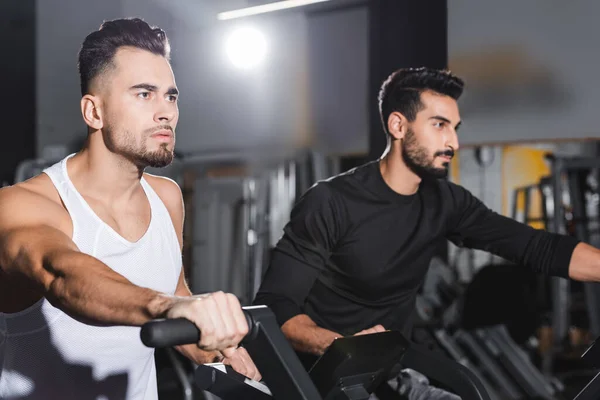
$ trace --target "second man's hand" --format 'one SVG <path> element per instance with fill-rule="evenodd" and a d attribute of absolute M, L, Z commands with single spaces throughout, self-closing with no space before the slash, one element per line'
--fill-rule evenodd
<path fill-rule="evenodd" d="M 369 334 L 378 333 L 386 331 L 386 329 L 381 325 L 376 325 L 376 326 L 360 331 L 353 335 L 354 336 L 365 335 Z"/>
<path fill-rule="evenodd" d="M 222 363 L 225 365 L 229 365 L 237 372 L 247 377 L 256 381 L 260 381 L 262 379 L 261 375 L 253 361 L 244 347 L 240 347 L 238 348 L 230 348 L 221 352 L 224 356 Z"/>

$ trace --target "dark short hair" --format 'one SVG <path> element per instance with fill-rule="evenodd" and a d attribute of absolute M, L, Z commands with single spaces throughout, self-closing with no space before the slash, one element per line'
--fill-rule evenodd
<path fill-rule="evenodd" d="M 118 49 L 126 46 L 146 50 L 152 53 L 169 59 L 170 53 L 170 46 L 165 32 L 159 28 L 150 26 L 144 21 L 138 18 L 128 18 L 104 21 L 98 30 L 91 33 L 86 37 L 78 54 L 78 65 L 82 95 L 88 94 L 91 81 L 112 65 L 114 56 Z"/>
<path fill-rule="evenodd" d="M 443 95 L 449 96 L 456 100 L 461 96 L 464 86 L 464 82 L 447 70 L 442 70 L 422 67 L 420 68 L 410 68 L 400 69 L 392 73 L 383 83 L 378 98 L 380 115 L 385 132 L 389 134 L 387 126 L 387 122 L 389 117 L 392 112 L 399 112 L 405 116 L 408 121 L 414 121 L 417 114 L 424 106 L 421 100 L 421 94 L 425 91 L 431 91 Z"/>

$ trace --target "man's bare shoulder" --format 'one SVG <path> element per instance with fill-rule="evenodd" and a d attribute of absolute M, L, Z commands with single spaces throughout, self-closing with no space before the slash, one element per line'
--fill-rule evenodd
<path fill-rule="evenodd" d="M 184 210 L 182 192 L 178 184 L 170 178 L 144 173 L 144 177 L 157 194 L 167 208 L 175 226 L 183 226 Z"/>
<path fill-rule="evenodd" d="M 178 184 L 170 178 L 144 173 L 144 177 L 150 185 L 169 209 L 170 212 L 172 208 L 182 208 L 182 192 Z"/>
<path fill-rule="evenodd" d="M 70 219 L 67 212 L 63 206 L 59 195 L 47 174 L 41 174 L 26 181 L 0 189 L 0 229 L 12 229 L 20 226 L 35 225 L 50 225 L 68 233 L 70 224 Z"/>

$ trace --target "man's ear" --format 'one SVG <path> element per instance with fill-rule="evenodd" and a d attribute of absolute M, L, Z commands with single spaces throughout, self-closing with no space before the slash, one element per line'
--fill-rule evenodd
<path fill-rule="evenodd" d="M 82 115 L 85 122 L 92 130 L 97 130 L 102 129 L 103 125 L 103 117 L 102 112 L 101 103 L 98 97 L 88 94 L 87 94 L 82 97 L 80 104 Z"/>
<path fill-rule="evenodd" d="M 388 118 L 387 125 L 389 133 L 394 140 L 399 140 L 404 138 L 408 129 L 408 122 L 404 115 L 399 112 L 392 112 Z"/>

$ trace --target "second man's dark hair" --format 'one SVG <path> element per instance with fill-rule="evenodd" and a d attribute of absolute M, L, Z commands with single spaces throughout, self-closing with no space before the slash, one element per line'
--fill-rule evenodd
<path fill-rule="evenodd" d="M 399 112 L 405 116 L 408 121 L 414 121 L 418 112 L 424 107 L 421 101 L 421 93 L 425 91 L 431 91 L 442 95 L 446 95 L 456 100 L 461 96 L 464 86 L 464 82 L 449 71 L 422 67 L 420 68 L 412 68 L 400 69 L 391 74 L 384 82 L 379 93 L 379 109 L 384 131 L 388 134 L 387 122 L 389 117 L 392 112 Z"/>
<path fill-rule="evenodd" d="M 86 37 L 79 52 L 78 59 L 78 66 L 80 77 L 81 95 L 89 93 L 91 81 L 112 66 L 113 58 L 118 49 L 122 47 L 131 47 L 148 51 L 152 53 L 170 59 L 170 46 L 165 32 L 159 28 L 150 26 L 144 21 L 138 18 L 128 18 L 105 21 L 98 30 L 91 33 Z"/>

